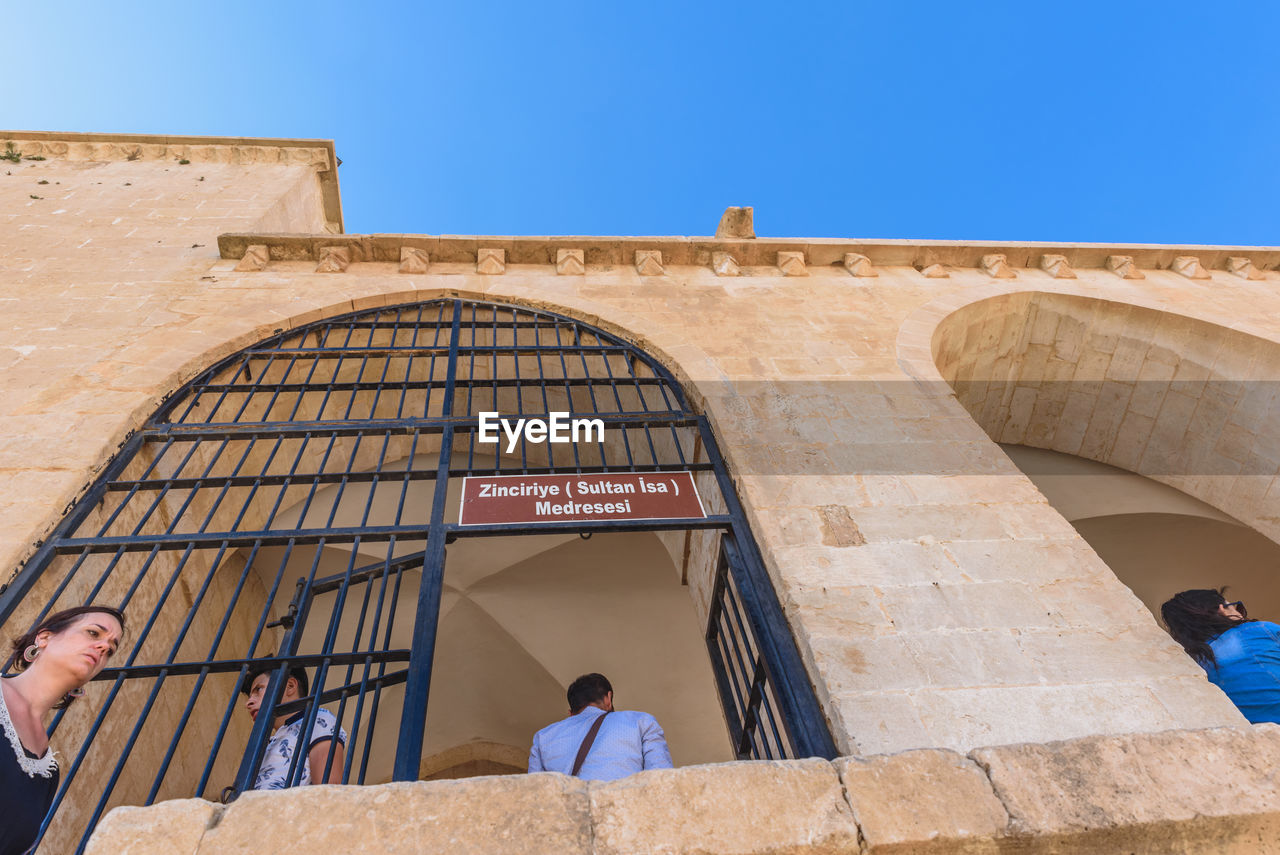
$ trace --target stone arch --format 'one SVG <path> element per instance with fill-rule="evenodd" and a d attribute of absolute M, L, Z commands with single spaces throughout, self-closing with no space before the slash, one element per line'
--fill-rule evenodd
<path fill-rule="evenodd" d="M 994 440 L 1072 454 L 1140 474 L 1179 489 L 1280 542 L 1280 521 L 1275 514 L 1280 447 L 1280 343 L 1171 311 L 1070 294 L 1022 291 L 972 302 L 945 316 L 932 333 L 930 350 L 939 376 L 953 388 L 960 403 Z"/>
<path fill-rule="evenodd" d="M 248 726 L 236 715 L 238 686 L 248 667 L 274 650 L 271 704 L 277 703 L 290 666 L 317 668 L 308 709 L 335 702 L 404 683 L 404 704 L 392 775 L 407 781 L 421 772 L 422 736 L 447 545 L 453 538 L 538 534 L 521 530 L 468 530 L 444 521 L 454 478 L 489 471 L 465 452 L 452 463 L 456 441 L 474 446 L 473 401 L 456 390 L 481 388 L 507 404 L 523 401 L 528 385 L 550 412 L 549 395 L 562 395 L 573 412 L 605 415 L 620 436 L 598 443 L 598 459 L 583 469 L 576 450 L 559 448 L 531 467 L 524 457 L 492 474 L 690 471 L 720 490 L 699 525 L 674 518 L 576 521 L 557 531 L 720 532 L 708 545 L 656 546 L 704 562 L 713 572 L 698 585 L 706 611 L 706 638 L 735 753 L 741 756 L 834 756 L 834 746 L 705 416 L 694 410 L 670 371 L 641 347 L 569 316 L 454 296 L 315 319 L 280 331 L 206 368 L 167 401 L 128 442 L 0 598 L 0 616 L 18 626 L 39 614 L 87 600 L 132 605 L 142 625 L 121 665 L 102 672 L 113 683 L 67 715 L 63 733 L 85 746 L 62 779 L 68 806 L 48 839 L 62 845 L 89 829 L 108 806 L 185 795 L 215 795 L 230 775 L 237 791 L 249 787 L 270 733 L 267 715 Z M 316 597 L 335 591 L 368 604 L 377 579 L 376 609 L 412 563 L 423 571 L 408 646 L 392 649 L 373 621 L 367 644 L 337 648 L 342 626 L 338 610 L 319 653 L 299 649 Z M 342 490 L 351 484 L 381 482 L 401 493 L 404 513 L 387 526 L 368 516 L 378 491 L 370 487 L 357 525 L 336 524 Z M 357 563 L 354 545 L 344 566 L 325 565 L 326 543 L 383 542 L 381 560 Z M 308 570 L 284 614 L 275 610 L 293 549 L 309 552 Z M 302 509 L 291 517 L 281 511 L 324 490 L 337 494 L 318 525 Z M 547 351 L 569 351 L 583 363 L 544 382 L 541 360 Z M 427 508 L 404 505 L 405 484 L 431 478 L 436 486 Z M 608 388 L 616 406 L 582 405 L 582 390 Z M 435 469 L 377 467 L 424 456 L 436 455 Z M 268 581 L 256 564 L 271 549 L 281 550 Z M 328 668 L 347 672 L 336 687 L 323 681 Z M 633 460 L 626 436 L 635 430 L 634 446 L 649 456 Z M 420 542 L 407 557 L 394 548 L 402 541 Z M 213 707 L 196 703 L 206 689 L 218 697 Z"/>
<path fill-rule="evenodd" d="M 1187 316 L 1154 302 L 1143 305 L 1059 291 L 1002 291 L 990 285 L 977 293 L 952 295 L 920 309 L 899 333 L 899 351 L 903 366 L 921 381 L 945 383 L 976 423 L 1038 484 L 1049 500 L 1100 553 L 1152 611 L 1175 589 L 1232 583 L 1262 605 L 1280 602 L 1280 592 L 1262 565 L 1272 565 L 1280 533 L 1275 511 L 1280 453 L 1280 381 L 1280 344 L 1206 319 Z M 1060 483 L 1087 473 L 1097 498 L 1069 497 L 1050 482 L 1061 465 L 1076 473 Z M 1197 545 L 1210 537 L 1247 565 L 1223 573 Z M 1146 537 L 1153 547 L 1143 552 L 1132 538 Z M 1081 499 L 1097 506 L 1082 510 Z"/>

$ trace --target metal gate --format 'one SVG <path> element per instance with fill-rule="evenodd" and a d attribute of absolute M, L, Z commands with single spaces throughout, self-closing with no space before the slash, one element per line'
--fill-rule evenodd
<path fill-rule="evenodd" d="M 350 733 L 341 772 L 343 782 L 418 779 L 447 547 L 454 539 L 574 531 L 704 531 L 721 540 L 706 639 L 734 751 L 745 759 L 835 755 L 835 747 L 706 420 L 690 408 L 679 385 L 656 360 L 621 339 L 573 319 L 527 308 L 452 299 L 351 313 L 283 332 L 218 363 L 181 389 L 133 436 L 0 597 L 0 621 L 15 635 L 54 610 L 88 602 L 117 604 L 129 614 L 125 649 L 97 679 L 109 685 L 55 718 L 50 728 L 64 752 L 62 784 L 44 834 L 57 850 L 80 848 L 107 807 L 176 797 L 232 795 L 250 787 L 270 734 L 271 715 L 260 715 L 250 731 L 236 712 L 239 684 L 250 667 L 273 666 L 267 701 L 278 705 L 290 667 L 314 669 L 309 696 L 275 712 L 331 708 Z M 707 518 L 460 526 L 446 514 L 462 475 L 653 472 L 689 469 L 713 510 Z M 545 417 L 554 410 L 603 420 L 609 441 L 561 445 L 521 443 L 510 455 L 477 443 L 477 416 L 482 410 Z M 391 771 L 372 769 L 379 745 L 395 747 Z M 392 648 L 393 630 L 412 622 L 410 646 Z"/>

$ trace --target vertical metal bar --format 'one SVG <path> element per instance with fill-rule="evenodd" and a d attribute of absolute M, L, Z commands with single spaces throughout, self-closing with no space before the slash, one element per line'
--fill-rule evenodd
<path fill-rule="evenodd" d="M 741 571 L 736 581 L 752 625 L 759 652 L 775 687 L 779 707 L 784 716 L 796 757 L 818 756 L 833 759 L 837 754 L 834 743 L 783 612 L 753 541 L 746 536 L 740 549 L 734 538 L 726 537 L 724 541 L 732 573 L 736 566 Z M 730 515 L 741 522 L 741 531 L 749 532 L 744 515 L 712 439 L 704 417 L 699 417 L 700 426 L 704 431 L 704 446 L 715 466 L 714 470 Z"/>
<path fill-rule="evenodd" d="M 453 432 L 452 425 L 446 425 L 442 433 L 440 452 L 416 615 L 393 776 L 394 781 L 413 781 L 418 779 L 420 766 L 442 588 L 445 553 L 444 512 L 448 491 Z M 462 302 L 454 301 L 449 361 L 444 398 L 445 411 L 451 414 L 454 399 Z"/>

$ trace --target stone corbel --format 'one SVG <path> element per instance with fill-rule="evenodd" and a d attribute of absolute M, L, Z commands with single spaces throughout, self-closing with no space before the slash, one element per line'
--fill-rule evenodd
<path fill-rule="evenodd" d="M 1175 272 L 1189 279 L 1197 280 L 1210 279 L 1210 274 L 1203 267 L 1198 257 L 1194 256 L 1178 256 L 1173 261 L 1172 268 Z"/>
<path fill-rule="evenodd" d="M 1244 257 L 1228 257 L 1226 260 L 1226 268 L 1231 274 L 1243 279 L 1250 280 L 1260 280 L 1265 279 L 1265 274 L 1257 269 L 1250 258 Z"/>
<path fill-rule="evenodd" d="M 803 252 L 791 251 L 778 251 L 776 265 L 785 276 L 807 276 L 808 273 Z"/>
<path fill-rule="evenodd" d="M 981 257 L 981 267 L 990 277 L 998 279 L 1013 279 L 1017 277 L 1015 271 L 1010 267 L 1004 254 L 988 254 Z"/>
<path fill-rule="evenodd" d="M 1106 268 L 1123 279 L 1136 280 L 1144 279 L 1145 275 L 1138 269 L 1132 256 L 1112 255 L 1106 257 Z"/>
<path fill-rule="evenodd" d="M 1056 279 L 1074 279 L 1078 278 L 1065 256 L 1056 254 L 1046 254 L 1041 257 L 1040 268 Z"/>
<path fill-rule="evenodd" d="M 557 251 L 556 264 L 556 271 L 558 275 L 583 275 L 585 271 L 585 254 L 583 249 L 561 249 Z"/>
<path fill-rule="evenodd" d="M 740 268 L 735 258 L 730 254 L 726 252 L 712 252 L 712 268 L 716 276 L 740 276 Z"/>
<path fill-rule="evenodd" d="M 429 255 L 426 249 L 406 247 L 401 247 L 400 254 L 400 262 L 398 272 L 404 274 L 423 274 L 428 271 L 430 263 Z"/>
<path fill-rule="evenodd" d="M 864 278 L 877 277 L 878 273 L 870 259 L 865 255 L 857 253 L 844 253 L 843 265 L 848 272 L 855 277 Z"/>
<path fill-rule="evenodd" d="M 269 261 L 269 250 L 266 245 L 255 244 L 247 246 L 243 256 L 233 269 L 238 272 L 258 272 L 266 269 Z"/>
<path fill-rule="evenodd" d="M 924 277 L 933 279 L 940 278 L 950 278 L 949 270 L 943 265 L 939 263 L 933 263 L 919 270 Z"/>
<path fill-rule="evenodd" d="M 318 262 L 315 272 L 320 273 L 338 273 L 345 272 L 350 263 L 351 257 L 351 251 L 349 247 L 343 246 L 323 246 L 318 249 Z"/>
<path fill-rule="evenodd" d="M 477 264 L 476 269 L 478 273 L 488 275 L 501 275 L 505 273 L 505 250 L 498 248 L 479 248 L 477 252 Z"/>
<path fill-rule="evenodd" d="M 658 276 L 664 274 L 661 251 L 655 250 L 636 250 L 634 260 L 636 271 L 642 276 Z"/>

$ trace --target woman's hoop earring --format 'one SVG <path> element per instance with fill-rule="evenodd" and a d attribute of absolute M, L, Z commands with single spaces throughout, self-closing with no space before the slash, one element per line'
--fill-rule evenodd
<path fill-rule="evenodd" d="M 24 652 L 24 660 L 29 663 L 34 662 L 37 658 L 41 649 L 38 645 L 33 643 L 26 648 Z"/>

